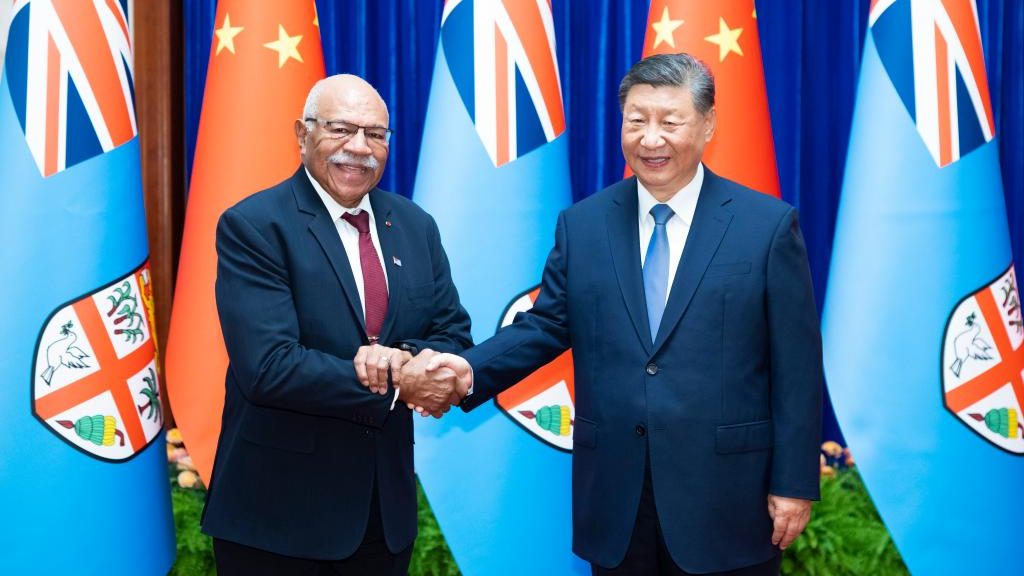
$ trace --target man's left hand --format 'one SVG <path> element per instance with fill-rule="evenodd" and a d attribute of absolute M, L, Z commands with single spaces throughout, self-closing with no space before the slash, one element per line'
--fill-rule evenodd
<path fill-rule="evenodd" d="M 774 524 L 774 530 L 771 538 L 773 544 L 784 550 L 794 541 L 804 529 L 810 518 L 812 504 L 810 500 L 791 498 L 774 495 L 768 495 L 768 512 Z"/>
<path fill-rule="evenodd" d="M 358 350 L 353 362 L 357 376 L 362 385 L 366 386 L 373 392 L 385 395 L 391 390 L 388 384 L 388 372 L 392 377 L 392 382 L 395 387 L 399 387 L 401 383 L 401 372 L 403 367 L 412 357 L 409 352 L 376 344 L 361 346 Z"/>

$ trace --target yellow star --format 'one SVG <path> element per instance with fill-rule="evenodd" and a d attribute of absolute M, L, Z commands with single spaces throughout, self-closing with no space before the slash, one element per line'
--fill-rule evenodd
<path fill-rule="evenodd" d="M 227 48 L 233 54 L 235 53 L 234 38 L 245 28 L 241 27 L 232 27 L 230 21 L 230 15 L 226 13 L 223 25 L 220 29 L 214 30 L 218 39 L 218 43 L 215 55 L 219 55 L 222 49 Z"/>
<path fill-rule="evenodd" d="M 757 18 L 756 11 L 756 7 L 752 12 L 752 16 L 755 20 Z"/>
<path fill-rule="evenodd" d="M 667 43 L 670 47 L 675 48 L 674 37 L 674 30 L 683 24 L 685 20 L 671 20 L 669 14 L 667 5 L 664 9 L 662 17 L 659 22 L 652 22 L 651 25 L 657 34 L 651 49 L 655 49 L 663 42 Z"/>
<path fill-rule="evenodd" d="M 279 68 L 282 68 L 285 63 L 288 59 L 293 58 L 301 63 L 303 60 L 297 48 L 302 39 L 302 35 L 293 36 L 288 36 L 283 26 L 279 24 L 279 36 L 277 40 L 264 44 L 265 47 L 278 52 Z"/>
<path fill-rule="evenodd" d="M 319 26 L 318 19 L 318 12 L 316 7 L 314 3 L 314 19 L 313 24 L 318 27 Z"/>
<path fill-rule="evenodd" d="M 705 40 L 718 45 L 720 61 L 724 61 L 725 57 L 732 51 L 742 56 L 743 52 L 738 43 L 738 39 L 743 30 L 742 28 L 730 29 L 722 17 L 720 17 L 719 33 L 705 38 Z"/>

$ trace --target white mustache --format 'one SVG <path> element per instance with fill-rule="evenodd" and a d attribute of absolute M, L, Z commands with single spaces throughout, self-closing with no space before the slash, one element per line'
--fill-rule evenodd
<path fill-rule="evenodd" d="M 346 164 L 359 166 L 371 170 L 376 170 L 380 165 L 374 156 L 359 156 L 343 151 L 339 151 L 328 157 L 327 161 L 336 164 Z"/>

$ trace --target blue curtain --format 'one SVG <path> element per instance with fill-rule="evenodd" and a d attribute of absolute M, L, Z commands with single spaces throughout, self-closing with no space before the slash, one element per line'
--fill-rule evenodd
<path fill-rule="evenodd" d="M 869 0 L 782 2 L 756 1 L 765 72 L 783 198 L 800 209 L 819 306 L 824 296 L 837 208 L 844 167 Z M 420 0 L 316 0 L 327 73 L 358 73 L 376 86 L 388 104 L 396 134 L 381 187 L 410 197 L 415 174 L 443 3 Z M 624 166 L 619 143 L 618 82 L 632 64 L 641 57 L 649 0 L 552 0 L 559 62 L 566 112 L 574 200 L 579 200 L 621 178 Z M 1017 0 L 977 0 L 1014 252 L 1023 255 L 1024 229 L 1024 3 Z M 191 166 L 214 25 L 216 0 L 184 0 L 186 153 Z M 841 439 L 830 409 L 826 410 L 826 437 Z"/>

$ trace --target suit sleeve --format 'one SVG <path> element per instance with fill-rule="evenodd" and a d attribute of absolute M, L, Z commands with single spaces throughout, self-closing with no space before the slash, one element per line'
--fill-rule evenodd
<path fill-rule="evenodd" d="M 370 426 L 382 427 L 391 407 L 394 391 L 385 396 L 372 393 L 358 383 L 352 362 L 300 344 L 298 319 L 286 269 L 278 252 L 243 215 L 233 210 L 227 210 L 219 221 L 216 234 L 216 247 L 218 258 L 216 297 L 218 313 L 230 363 L 231 378 L 240 388 L 247 400 L 253 404 L 321 416 L 335 417 Z"/>
<path fill-rule="evenodd" d="M 543 271 L 541 288 L 533 307 L 529 311 L 518 313 L 513 323 L 499 331 L 494 337 L 467 351 L 464 355 L 474 369 L 474 392 L 460 405 L 466 412 L 487 401 L 554 359 L 571 346 L 567 301 L 567 240 L 565 211 L 559 215 L 556 231 L 555 245 L 549 254 Z"/>
<path fill-rule="evenodd" d="M 819 499 L 819 448 L 821 433 L 823 372 L 821 338 L 806 250 L 795 210 L 791 208 L 778 225 L 769 254 L 767 274 L 767 312 L 770 337 L 771 389 L 772 416 L 774 428 L 774 449 L 770 493 L 781 496 L 815 500 Z"/>
<path fill-rule="evenodd" d="M 412 345 L 421 350 L 428 348 L 440 352 L 459 353 L 472 345 L 471 330 L 471 322 L 468 314 L 460 302 L 458 292 L 452 280 L 449 262 L 441 242 L 440 234 L 435 221 L 430 217 L 430 230 L 428 242 L 433 270 L 434 298 L 430 325 L 428 331 L 429 336 L 422 339 L 404 339 L 400 342 Z"/>

